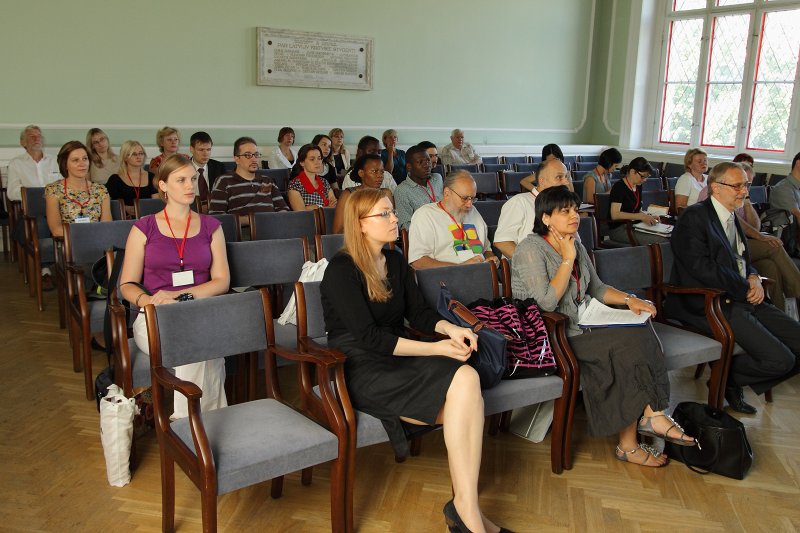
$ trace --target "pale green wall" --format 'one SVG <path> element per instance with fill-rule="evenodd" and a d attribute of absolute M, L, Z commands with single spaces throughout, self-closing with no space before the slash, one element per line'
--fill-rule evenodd
<path fill-rule="evenodd" d="M 101 125 L 117 145 L 130 136 L 152 145 L 156 126 L 168 124 L 190 129 L 205 127 L 219 144 L 229 144 L 241 134 L 252 134 L 264 145 L 273 144 L 279 125 L 292 125 L 298 131 L 298 142 L 306 141 L 323 126 L 342 125 L 350 145 L 363 133 L 379 134 L 386 127 L 400 127 L 401 144 L 428 138 L 444 144 L 452 127 L 470 128 L 466 134 L 473 143 L 517 144 L 589 142 L 595 133 L 597 90 L 590 101 L 589 122 L 584 119 L 588 40 L 593 21 L 590 0 L 406 1 L 401 3 L 355 0 L 334 3 L 310 0 L 201 2 L 186 0 L 125 2 L 90 0 L 63 2 L 28 0 L 4 9 L 0 64 L 4 79 L 0 108 L 0 146 L 17 146 L 20 125 L 42 123 L 50 147 L 75 137 L 82 138 L 88 126 Z M 375 39 L 374 89 L 370 91 L 267 87 L 256 85 L 256 26 L 370 36 Z M 518 130 L 573 130 L 584 122 L 580 133 Z M 611 0 L 598 0 L 598 8 Z"/>

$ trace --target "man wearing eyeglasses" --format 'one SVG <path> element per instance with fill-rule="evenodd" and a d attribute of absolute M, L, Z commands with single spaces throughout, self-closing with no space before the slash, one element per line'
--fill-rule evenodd
<path fill-rule="evenodd" d="M 491 245 L 487 238 L 487 227 L 479 212 L 473 206 L 477 189 L 474 179 L 468 171 L 458 171 L 447 176 L 444 181 L 443 196 L 441 201 L 424 205 L 416 210 L 410 222 L 408 262 L 416 269 L 430 268 L 458 264 L 481 262 L 488 260 L 498 262 L 491 249 Z"/>
<path fill-rule="evenodd" d="M 240 215 L 240 222 L 247 223 L 247 214 L 254 212 L 288 211 L 289 208 L 275 183 L 269 177 L 256 175 L 260 164 L 261 154 L 258 150 L 255 140 L 249 137 L 240 137 L 234 144 L 234 158 L 237 165 L 233 175 L 223 176 L 218 179 L 212 192 L 209 213 L 228 213 Z"/>
<path fill-rule="evenodd" d="M 720 301 L 722 310 L 734 333 L 735 341 L 746 352 L 732 358 L 724 397 L 734 411 L 754 415 L 757 409 L 744 401 L 742 386 L 750 386 L 756 394 L 761 394 L 800 371 L 800 324 L 767 301 L 759 275 L 752 265 L 745 235 L 734 211 L 742 206 L 747 193 L 747 177 L 740 164 L 727 162 L 715 165 L 708 177 L 710 197 L 687 208 L 682 214 L 672 233 L 671 244 L 674 257 L 670 283 L 678 286 L 717 288 L 725 292 Z M 700 295 L 669 295 L 665 305 L 666 315 L 710 332 L 704 313 L 704 297 Z"/>

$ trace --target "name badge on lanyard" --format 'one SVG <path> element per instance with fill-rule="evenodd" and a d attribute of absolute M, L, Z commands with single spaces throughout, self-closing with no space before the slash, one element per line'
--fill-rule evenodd
<path fill-rule="evenodd" d="M 184 251 L 188 233 L 191 222 L 191 210 L 188 216 L 185 230 L 181 244 L 179 245 L 172 229 L 166 209 L 164 211 L 165 220 L 173 237 L 179 259 L 179 266 L 180 270 L 172 273 L 172 281 L 173 287 L 185 286 L 194 284 L 194 279 L 193 270 L 185 270 L 184 265 Z"/>
<path fill-rule="evenodd" d="M 172 283 L 174 287 L 178 287 L 183 286 L 190 285 L 194 284 L 193 270 L 181 270 L 183 271 L 172 272 Z"/>
<path fill-rule="evenodd" d="M 91 222 L 91 218 L 89 216 L 85 215 L 80 215 L 82 216 L 78 216 L 73 219 L 73 223 L 89 223 Z"/>

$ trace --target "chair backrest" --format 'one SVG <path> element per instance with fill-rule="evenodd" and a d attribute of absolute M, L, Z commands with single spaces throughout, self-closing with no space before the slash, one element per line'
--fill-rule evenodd
<path fill-rule="evenodd" d="M 261 290 L 223 295 L 156 307 L 150 305 L 146 307 L 149 337 L 160 343 L 160 351 L 151 352 L 151 368 L 164 367 L 170 368 L 232 355 L 267 350 L 267 339 L 265 323 L 264 300 Z"/>
<path fill-rule="evenodd" d="M 510 194 L 517 193 L 521 192 L 520 181 L 525 178 L 531 175 L 532 172 L 506 172 L 503 174 L 504 188 L 504 192 Z"/>
<path fill-rule="evenodd" d="M 324 258 L 329 259 L 333 257 L 337 252 L 343 248 L 344 240 L 344 234 L 327 234 L 325 235 L 318 235 L 315 237 L 316 251 L 316 256 L 318 260 Z"/>
<path fill-rule="evenodd" d="M 663 173 L 664 163 L 660 161 L 654 161 L 648 160 L 649 163 L 651 167 L 655 169 L 663 176 Z"/>
<path fill-rule="evenodd" d="M 455 299 L 466 305 L 482 298 L 487 299 L 497 298 L 499 294 L 497 270 L 493 262 L 484 262 L 426 269 L 416 271 L 417 282 L 426 300 L 431 307 L 436 308 L 440 290 L 440 283 L 444 282 Z"/>
<path fill-rule="evenodd" d="M 500 214 L 502 208 L 506 201 L 507 200 L 486 200 L 484 201 L 474 202 L 473 206 L 480 214 L 486 224 L 490 226 L 498 224 Z"/>
<path fill-rule="evenodd" d="M 303 264 L 308 260 L 307 242 L 300 238 L 281 239 L 235 242 L 227 242 L 227 253 L 230 271 L 232 287 L 252 287 L 291 283 L 295 282 L 300 276 Z"/>
<path fill-rule="evenodd" d="M 596 165 L 596 164 L 599 160 L 600 155 L 599 154 L 595 154 L 593 155 L 580 155 L 578 156 L 579 162 L 584 163 L 591 163 Z"/>
<path fill-rule="evenodd" d="M 521 164 L 529 164 L 529 159 L 527 155 L 520 155 L 518 156 L 505 156 L 503 161 L 507 164 L 513 165 L 515 166 Z"/>
<path fill-rule="evenodd" d="M 575 164 L 575 171 L 592 171 L 597 165 L 597 163 L 593 161 L 586 162 L 580 161 Z"/>
<path fill-rule="evenodd" d="M 334 207 L 323 207 L 317 210 L 318 217 L 318 221 L 321 225 L 318 229 L 318 233 L 322 234 L 326 234 L 331 232 L 333 228 L 334 215 L 336 208 Z"/>
<path fill-rule="evenodd" d="M 454 172 L 458 170 L 465 170 L 471 173 L 479 173 L 480 169 L 478 164 L 452 164 L 448 166 L 448 172 Z"/>
<path fill-rule="evenodd" d="M 647 294 L 652 284 L 651 261 L 649 248 L 645 245 L 621 248 L 599 249 L 594 251 L 594 257 L 598 277 L 605 283 L 627 293 L 634 293 L 640 296 Z"/>
<path fill-rule="evenodd" d="M 578 180 L 573 178 L 572 183 L 574 191 L 578 196 L 581 200 L 581 203 L 583 200 L 583 191 L 584 183 L 583 179 Z"/>
<path fill-rule="evenodd" d="M 159 198 L 141 198 L 136 200 L 134 204 L 135 208 L 136 216 L 138 218 L 157 213 L 163 210 L 166 204 Z"/>
<path fill-rule="evenodd" d="M 251 240 L 282 239 L 304 237 L 310 242 L 314 242 L 314 236 L 317 232 L 315 212 L 311 210 L 306 211 L 272 212 L 259 212 L 251 215 Z"/>
<path fill-rule="evenodd" d="M 104 256 L 107 249 L 115 247 L 124 249 L 129 234 L 134 223 L 133 219 L 116 221 L 83 223 L 73 223 L 65 225 L 64 240 L 64 258 L 66 262 L 78 265 L 84 265 L 93 263 Z"/>
<path fill-rule="evenodd" d="M 674 190 L 676 184 L 679 178 L 677 177 L 666 177 L 666 181 L 668 189 L 670 191 Z"/>
<path fill-rule="evenodd" d="M 122 199 L 110 200 L 110 208 L 112 220 L 125 220 L 126 216 L 124 207 L 124 202 Z"/>
<path fill-rule="evenodd" d="M 209 215 L 220 221 L 224 236 L 226 242 L 237 242 L 241 240 L 241 229 L 240 229 L 238 216 L 233 214 L 224 213 L 222 214 L 217 214 Z"/>
<path fill-rule="evenodd" d="M 574 169 L 577 162 L 577 156 L 572 155 L 574 156 L 564 156 L 564 165 L 568 168 L 566 169 L 570 170 Z"/>
<path fill-rule="evenodd" d="M 499 164 L 500 162 L 500 156 L 482 156 L 482 162 L 485 164 Z"/>
<path fill-rule="evenodd" d="M 23 215 L 30 217 L 42 218 L 46 216 L 46 204 L 43 187 L 23 187 L 21 191 L 22 209 Z"/>
<path fill-rule="evenodd" d="M 529 161 L 537 166 L 542 162 L 542 158 L 541 156 L 531 155 L 533 156 L 529 156 Z"/>
<path fill-rule="evenodd" d="M 656 243 L 651 245 L 653 248 L 656 256 L 654 262 L 655 262 L 654 283 L 669 283 L 674 262 L 674 255 L 670 243 L 665 243 Z"/>
<path fill-rule="evenodd" d="M 282 169 L 267 169 L 257 170 L 256 173 L 259 176 L 267 177 L 273 181 L 280 191 L 285 192 L 288 188 L 288 183 L 290 180 L 290 169 L 280 168 Z"/>
<path fill-rule="evenodd" d="M 308 336 L 312 339 L 320 339 L 326 337 L 323 308 L 322 305 L 320 288 L 321 282 L 295 282 L 295 294 L 297 305 L 297 331 L 298 337 Z"/>
<path fill-rule="evenodd" d="M 642 208 L 646 209 L 648 205 L 654 204 L 662 206 L 669 207 L 669 192 L 662 190 L 654 190 L 648 191 L 642 190 Z"/>
<path fill-rule="evenodd" d="M 686 172 L 684 165 L 680 163 L 671 163 L 669 162 L 664 165 L 663 174 L 665 176 L 668 178 L 680 177 L 682 175 Z"/>
<path fill-rule="evenodd" d="M 231 173 L 235 170 L 236 166 L 236 162 L 234 161 L 223 161 L 223 166 L 226 173 Z"/>
<path fill-rule="evenodd" d="M 538 163 L 514 163 L 514 168 L 516 172 L 523 172 L 527 174 L 525 175 L 529 175 L 535 172 L 538 166 Z"/>
<path fill-rule="evenodd" d="M 642 191 L 659 191 L 663 190 L 663 183 L 660 178 L 655 175 L 653 175 L 642 183 Z"/>
<path fill-rule="evenodd" d="M 482 166 L 484 172 L 502 172 L 510 169 L 510 165 L 503 163 L 488 163 L 484 162 Z"/>
<path fill-rule="evenodd" d="M 764 172 L 754 173 L 752 184 L 754 186 L 762 186 L 766 185 L 766 183 L 767 173 Z"/>
<path fill-rule="evenodd" d="M 476 183 L 478 194 L 495 195 L 499 192 L 499 181 L 497 173 L 491 172 L 481 173 L 483 172 L 474 172 L 472 175 Z"/>
<path fill-rule="evenodd" d="M 597 232 L 596 223 L 593 216 L 587 216 L 585 217 L 580 217 L 579 222 L 578 234 L 579 234 L 581 241 L 585 248 L 590 251 L 595 249 L 597 246 Z"/>
<path fill-rule="evenodd" d="M 608 222 L 610 218 L 610 193 L 595 193 L 595 215 L 597 226 L 599 243 L 603 241 L 605 236 L 607 236 L 609 231 Z"/>
<path fill-rule="evenodd" d="M 444 165 L 440 164 L 436 164 L 438 165 L 433 166 L 431 170 L 432 173 L 438 174 L 444 177 L 446 175 L 446 171 Z"/>
<path fill-rule="evenodd" d="M 768 201 L 767 194 L 767 190 L 766 186 L 762 185 L 752 185 L 749 190 L 749 197 L 752 204 L 766 204 Z"/>
<path fill-rule="evenodd" d="M 774 186 L 775 185 L 787 177 L 786 175 L 776 174 L 771 174 L 770 177 L 769 182 L 768 182 L 770 186 Z"/>

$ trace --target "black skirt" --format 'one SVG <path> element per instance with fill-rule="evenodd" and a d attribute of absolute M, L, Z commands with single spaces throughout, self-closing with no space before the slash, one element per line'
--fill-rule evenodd
<path fill-rule="evenodd" d="M 377 354 L 361 349 L 351 335 L 343 335 L 328 341 L 331 347 L 341 351 L 346 355 L 345 373 L 348 392 L 354 408 L 380 419 L 384 426 L 397 456 L 404 457 L 408 455 L 409 425 L 400 421 L 400 416 L 420 421 L 432 426 L 436 425 L 436 419 L 445 401 L 447 393 L 455 373 L 464 363 L 444 356 L 407 357 Z"/>

